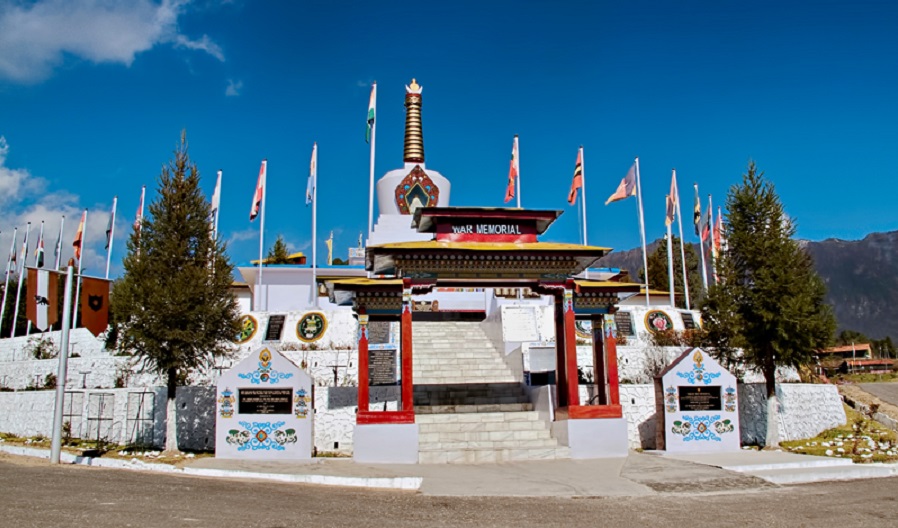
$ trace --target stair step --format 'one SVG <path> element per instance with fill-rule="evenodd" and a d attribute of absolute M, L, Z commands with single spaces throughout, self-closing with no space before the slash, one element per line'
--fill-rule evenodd
<path fill-rule="evenodd" d="M 420 424 L 449 423 L 468 423 L 475 422 L 479 423 L 498 422 L 540 421 L 538 413 L 534 411 L 525 412 L 517 411 L 498 411 L 474 413 L 459 413 L 447 414 L 425 413 L 418 414 L 416 408 L 416 423 Z"/>
<path fill-rule="evenodd" d="M 419 452 L 419 463 L 426 464 L 445 464 L 459 463 L 463 464 L 480 463 L 494 463 L 514 461 L 539 460 L 551 460 L 570 457 L 569 449 L 564 447 L 554 448 L 516 449 L 488 450 L 466 449 L 457 450 L 429 451 Z"/>
<path fill-rule="evenodd" d="M 502 403 L 494 404 L 469 404 L 451 405 L 415 406 L 415 414 L 468 414 L 518 412 L 533 411 L 533 403 Z"/>
<path fill-rule="evenodd" d="M 484 440 L 442 440 L 438 442 L 430 443 L 419 442 L 419 452 L 472 449 L 493 450 L 520 449 L 533 449 L 538 448 L 551 449 L 557 447 L 556 441 L 551 438 L 528 439 Z"/>

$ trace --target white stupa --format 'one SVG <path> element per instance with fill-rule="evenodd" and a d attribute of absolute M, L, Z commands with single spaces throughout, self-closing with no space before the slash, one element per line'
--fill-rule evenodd
<path fill-rule="evenodd" d="M 449 206 L 451 183 L 437 171 L 427 169 L 425 165 L 421 116 L 422 87 L 413 79 L 410 85 L 406 86 L 406 95 L 405 99 L 406 115 L 404 150 L 404 168 L 388 171 L 376 184 L 379 215 L 371 233 L 368 234 L 367 246 L 398 242 L 429 240 L 433 237 L 431 233 L 418 233 L 411 225 L 415 210 L 420 207 Z"/>

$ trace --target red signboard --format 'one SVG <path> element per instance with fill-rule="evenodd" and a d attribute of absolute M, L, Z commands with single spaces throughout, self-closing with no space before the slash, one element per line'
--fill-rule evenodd
<path fill-rule="evenodd" d="M 492 218 L 486 218 L 478 220 L 458 218 L 453 222 L 440 223 L 436 224 L 436 240 L 442 240 L 456 242 L 492 242 L 515 243 L 532 243 L 537 241 L 537 231 L 535 223 L 531 221 L 515 221 L 511 219 Z"/>

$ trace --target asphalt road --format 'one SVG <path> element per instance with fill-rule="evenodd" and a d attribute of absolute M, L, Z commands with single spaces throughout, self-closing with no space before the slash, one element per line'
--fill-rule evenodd
<path fill-rule="evenodd" d="M 898 513 L 898 478 L 767 488 L 721 494 L 663 493 L 646 497 L 569 499 L 529 498 L 431 497 L 408 492 L 387 492 L 239 480 L 214 479 L 73 466 L 52 466 L 45 462 L 4 456 L 0 457 L 0 525 L 20 528 L 71 526 L 97 528 L 120 527 L 280 527 L 315 526 L 323 528 L 353 526 L 402 528 L 480 526 L 538 527 L 655 526 L 754 526 L 786 527 L 811 526 L 894 526 Z"/>
<path fill-rule="evenodd" d="M 898 382 L 885 382 L 881 383 L 866 383 L 858 384 L 858 387 L 867 392 L 877 397 L 883 401 L 893 405 L 898 406 Z"/>

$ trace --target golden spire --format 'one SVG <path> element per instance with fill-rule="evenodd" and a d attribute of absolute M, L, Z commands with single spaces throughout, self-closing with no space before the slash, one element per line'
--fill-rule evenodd
<path fill-rule="evenodd" d="M 411 84 L 406 86 L 406 92 L 405 106 L 407 111 L 406 116 L 404 151 L 404 161 L 408 163 L 424 163 L 423 134 L 421 120 L 421 93 L 423 88 L 417 84 L 413 78 Z"/>

